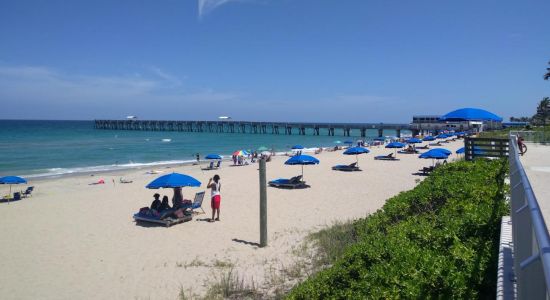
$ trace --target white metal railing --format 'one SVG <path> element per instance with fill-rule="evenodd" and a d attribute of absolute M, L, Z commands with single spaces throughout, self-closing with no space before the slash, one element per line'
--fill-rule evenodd
<path fill-rule="evenodd" d="M 514 268 L 517 284 L 517 293 L 518 299 L 549 299 L 550 281 L 550 237 L 546 225 L 536 198 L 534 194 L 530 183 L 518 156 L 517 135 L 510 134 L 510 150 L 509 154 L 510 174 L 511 200 L 512 233 L 514 248 Z M 521 132 L 521 136 L 524 137 L 524 132 Z"/>
<path fill-rule="evenodd" d="M 526 142 L 543 143 L 545 144 L 550 142 L 550 132 L 542 131 L 510 131 L 510 136 L 517 136 L 515 137 L 521 136 Z"/>

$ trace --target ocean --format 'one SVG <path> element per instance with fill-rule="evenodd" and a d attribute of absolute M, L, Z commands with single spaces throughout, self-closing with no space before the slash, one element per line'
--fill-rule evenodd
<path fill-rule="evenodd" d="M 0 120 L 0 176 L 15 175 L 33 178 L 134 168 L 152 168 L 156 166 L 188 163 L 195 160 L 195 154 L 199 153 L 202 158 L 211 152 L 227 156 L 239 149 L 252 150 L 265 146 L 277 152 L 289 151 L 292 145 L 299 144 L 305 147 L 336 146 L 335 141 L 359 140 L 359 132 L 353 132 L 356 136 L 347 137 L 339 135 L 329 137 L 326 131 L 322 131 L 318 137 L 309 132 L 305 135 L 221 133 L 131 131 L 104 130 L 94 129 L 94 121 L 60 121 Z M 367 130 L 367 141 L 377 136 L 377 131 Z M 395 131 L 385 129 L 384 134 L 388 136 L 395 135 Z"/>

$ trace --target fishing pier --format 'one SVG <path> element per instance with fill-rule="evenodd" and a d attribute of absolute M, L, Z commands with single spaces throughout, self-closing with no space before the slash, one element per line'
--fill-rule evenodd
<path fill-rule="evenodd" d="M 411 131 L 415 135 L 420 133 L 409 124 L 364 123 L 320 123 L 288 122 L 269 122 L 235 121 L 231 120 L 223 121 L 179 121 L 157 120 L 132 120 L 95 120 L 94 125 L 94 129 L 115 130 L 158 131 L 201 132 L 224 133 L 278 134 L 290 135 L 294 134 L 303 135 L 310 134 L 315 135 L 326 134 L 330 136 L 340 135 L 347 136 L 351 136 L 353 132 L 357 132 L 362 137 L 366 137 L 368 130 L 376 131 L 379 137 L 384 136 L 384 130 L 395 130 L 396 136 L 400 137 L 403 130 Z"/>

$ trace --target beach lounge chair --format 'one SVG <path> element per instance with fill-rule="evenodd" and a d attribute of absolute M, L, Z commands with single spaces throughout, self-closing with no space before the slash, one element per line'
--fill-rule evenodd
<path fill-rule="evenodd" d="M 13 196 L 13 199 L 10 200 L 14 201 L 20 200 L 22 199 L 21 194 L 20 192 L 15 192 Z"/>
<path fill-rule="evenodd" d="M 30 186 L 29 188 L 28 186 L 26 190 L 21 192 L 21 196 L 27 198 L 25 197 L 32 196 L 32 192 L 34 188 L 34 186 Z"/>
<path fill-rule="evenodd" d="M 337 165 L 332 167 L 332 170 L 343 171 L 361 171 L 361 170 L 358 166 L 357 168 L 357 163 L 353 163 L 349 165 Z"/>
<path fill-rule="evenodd" d="M 282 178 L 270 181 L 268 183 L 270 186 L 280 188 L 290 188 L 288 189 L 303 188 L 308 187 L 303 180 L 302 182 L 301 180 L 302 176 L 301 175 L 297 176 L 296 176 L 289 179 L 282 179 Z"/>
<path fill-rule="evenodd" d="M 428 167 L 423 167 L 423 169 L 419 171 L 422 172 L 423 175 L 429 175 L 429 173 L 431 173 L 434 169 L 434 167 L 432 166 Z"/>
<path fill-rule="evenodd" d="M 200 208 L 200 209 L 202 212 L 202 214 L 205 214 L 205 212 L 202 207 L 202 203 L 204 198 L 205 192 L 203 191 L 204 192 L 199 192 L 195 194 L 195 196 L 194 200 L 190 206 L 184 206 L 181 208 L 190 209 L 192 213 L 194 213 L 198 214 L 195 210 Z"/>
<path fill-rule="evenodd" d="M 211 163 L 207 166 L 209 167 L 202 168 L 202 170 L 213 170 L 218 169 L 221 165 L 221 160 L 218 160 L 216 164 L 215 165 L 213 161 L 209 162 Z"/>
<path fill-rule="evenodd" d="M 391 154 L 385 155 L 375 156 L 374 159 L 377 160 L 393 160 L 391 161 L 400 160 L 398 159 L 397 158 L 393 156 L 393 153 L 389 153 Z"/>
<path fill-rule="evenodd" d="M 401 150 L 399 151 L 398 152 L 398 153 L 403 154 L 417 154 L 420 152 L 417 150 Z"/>
<path fill-rule="evenodd" d="M 177 224 L 190 221 L 192 220 L 192 212 L 185 210 L 182 217 L 177 218 L 173 215 L 163 218 L 151 215 L 144 211 L 141 211 L 133 215 L 133 217 L 136 223 L 141 222 L 146 222 L 153 223 L 166 226 L 167 227 Z"/>

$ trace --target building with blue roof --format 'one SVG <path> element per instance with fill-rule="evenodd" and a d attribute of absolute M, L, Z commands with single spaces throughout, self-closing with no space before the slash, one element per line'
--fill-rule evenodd
<path fill-rule="evenodd" d="M 477 132 L 502 128 L 502 123 L 503 119 L 499 116 L 486 110 L 475 108 L 462 108 L 450 112 L 442 116 L 436 115 L 421 115 L 413 116 L 413 121 L 411 124 L 413 128 L 421 133 L 428 132 L 437 132 L 446 130 L 457 131 L 472 131 Z"/>

